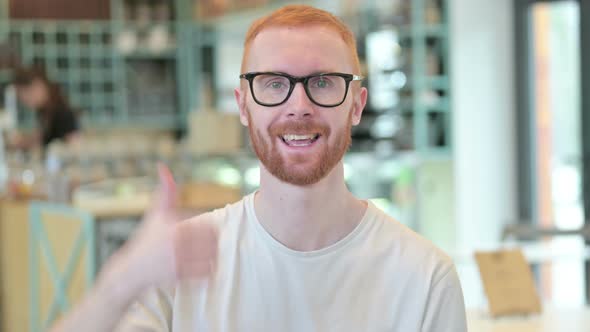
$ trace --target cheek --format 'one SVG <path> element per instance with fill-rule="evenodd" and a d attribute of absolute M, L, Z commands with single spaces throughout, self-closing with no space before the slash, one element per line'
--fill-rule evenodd
<path fill-rule="evenodd" d="M 30 93 L 32 101 L 35 102 L 39 102 L 44 98 L 45 92 L 44 88 L 41 86 L 33 86 Z"/>
<path fill-rule="evenodd" d="M 269 109 L 259 109 L 252 111 L 252 108 L 247 108 L 247 117 L 248 125 L 260 132 L 265 136 L 268 134 L 269 130 L 273 123 L 275 123 L 278 119 L 273 116 L 273 110 Z"/>
<path fill-rule="evenodd" d="M 339 112 L 331 119 L 326 119 L 326 121 L 333 124 L 332 130 L 337 132 L 341 132 L 347 128 L 354 120 L 353 117 L 354 116 L 350 107 L 345 108 L 336 110 Z"/>
<path fill-rule="evenodd" d="M 34 99 L 32 95 L 28 94 L 23 94 L 20 98 L 20 100 L 25 106 L 30 107 L 34 107 Z"/>

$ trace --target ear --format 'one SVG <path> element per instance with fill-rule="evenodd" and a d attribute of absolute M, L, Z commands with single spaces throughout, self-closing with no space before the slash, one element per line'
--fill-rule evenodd
<path fill-rule="evenodd" d="M 366 88 L 364 87 L 360 87 L 360 91 L 359 93 L 355 93 L 355 98 L 353 99 L 352 118 L 352 125 L 355 126 L 359 124 L 361 119 L 361 116 L 366 104 L 367 100 L 368 92 Z"/>
<path fill-rule="evenodd" d="M 240 121 L 244 126 L 248 126 L 249 125 L 248 121 L 247 110 L 245 106 L 245 101 L 246 93 L 240 88 L 235 88 L 234 90 L 234 94 L 239 110 L 240 117 Z"/>

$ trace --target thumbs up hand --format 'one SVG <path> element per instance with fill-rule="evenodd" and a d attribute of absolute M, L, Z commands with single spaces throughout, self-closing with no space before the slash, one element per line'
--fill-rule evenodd
<path fill-rule="evenodd" d="M 208 277 L 214 270 L 217 257 L 218 240 L 216 228 L 201 216 L 181 223 L 177 208 L 178 193 L 170 171 L 161 164 L 158 168 L 160 184 L 156 193 L 154 202 L 133 237 L 118 251 L 109 260 L 102 269 L 96 284 L 81 303 L 55 324 L 51 330 L 55 332 L 84 331 L 113 331 L 131 303 L 148 287 L 165 285 L 186 278 L 196 279 Z"/>
<path fill-rule="evenodd" d="M 127 285 L 126 290 L 137 293 L 150 286 L 156 286 L 184 279 L 195 279 L 206 278 L 214 272 L 217 258 L 218 240 L 217 229 L 209 222 L 199 217 L 188 222 L 181 222 L 178 211 L 178 192 L 173 178 L 167 167 L 159 164 L 158 169 L 160 183 L 153 203 L 146 214 L 137 231 L 121 250 L 114 255 L 110 270 L 126 271 L 116 275 L 126 275 L 126 280 L 121 280 Z"/>

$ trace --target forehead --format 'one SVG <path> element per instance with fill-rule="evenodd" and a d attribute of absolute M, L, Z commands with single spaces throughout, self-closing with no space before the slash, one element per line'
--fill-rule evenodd
<path fill-rule="evenodd" d="M 31 80 L 31 81 L 24 84 L 20 84 L 16 85 L 16 88 L 20 90 L 21 89 L 28 89 L 42 87 L 44 86 L 44 84 L 42 80 L 38 78 L 35 78 Z"/>
<path fill-rule="evenodd" d="M 23 95 L 28 95 L 37 91 L 41 89 L 40 88 L 37 84 L 29 83 L 31 84 L 17 86 L 16 89 L 17 93 Z"/>
<path fill-rule="evenodd" d="M 246 71 L 250 72 L 259 71 L 278 71 L 298 76 L 306 75 L 317 72 L 339 72 L 352 73 L 353 63 L 349 48 L 337 32 L 329 28 L 318 26 L 310 27 L 276 27 L 263 30 L 255 38 L 250 47 L 250 52 L 246 66 Z"/>

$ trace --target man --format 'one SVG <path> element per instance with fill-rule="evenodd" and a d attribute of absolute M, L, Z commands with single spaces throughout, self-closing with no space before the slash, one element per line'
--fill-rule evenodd
<path fill-rule="evenodd" d="M 463 297 L 457 275 L 451 260 L 430 243 L 388 216 L 371 203 L 355 198 L 345 187 L 342 158 L 350 143 L 352 126 L 358 124 L 367 99 L 367 90 L 360 85 L 360 71 L 354 37 L 348 28 L 331 14 L 311 7 L 298 5 L 284 7 L 255 22 L 247 33 L 240 86 L 235 92 L 242 122 L 249 130 L 252 145 L 261 162 L 260 189 L 239 202 L 181 223 L 174 224 L 174 183 L 166 168 L 160 167 L 162 187 L 159 200 L 136 235 L 106 266 L 95 289 L 82 304 L 56 327 L 55 331 L 111 331 L 117 324 L 120 331 L 435 331 L 466 331 Z M 140 293 L 145 294 L 128 309 Z"/>

